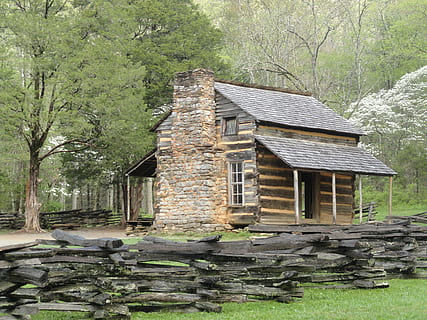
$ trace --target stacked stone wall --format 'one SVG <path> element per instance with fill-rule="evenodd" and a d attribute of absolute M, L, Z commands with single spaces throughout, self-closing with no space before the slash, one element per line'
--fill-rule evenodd
<path fill-rule="evenodd" d="M 226 196 L 226 192 L 219 192 L 217 184 L 219 170 L 217 165 L 215 119 L 215 94 L 213 72 L 199 69 L 177 74 L 174 90 L 174 102 L 171 116 L 170 145 L 158 151 L 158 172 L 156 188 L 156 215 L 154 226 L 157 230 L 168 231 L 199 231 L 206 232 L 223 230 L 223 218 L 218 212 L 218 204 L 224 201 L 220 196 Z M 159 139 L 163 136 L 160 131 Z"/>

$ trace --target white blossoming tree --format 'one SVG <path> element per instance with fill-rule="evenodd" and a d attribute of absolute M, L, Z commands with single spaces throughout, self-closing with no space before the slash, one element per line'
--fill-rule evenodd
<path fill-rule="evenodd" d="M 427 181 L 427 65 L 415 71 L 404 75 L 390 90 L 383 90 L 369 95 L 362 100 L 353 115 L 351 121 L 366 131 L 368 135 L 363 141 L 366 147 L 399 172 L 398 180 L 403 188 L 413 186 L 412 190 L 419 199 L 425 199 Z"/>

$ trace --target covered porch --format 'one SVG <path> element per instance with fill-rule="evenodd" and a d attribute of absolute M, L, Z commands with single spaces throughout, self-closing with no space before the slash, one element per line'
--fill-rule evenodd
<path fill-rule="evenodd" d="M 384 176 L 389 180 L 389 216 L 392 212 L 392 180 L 395 172 L 366 151 L 358 147 L 276 137 L 256 135 L 259 178 L 260 202 L 260 210 L 257 222 L 263 224 L 352 224 L 354 217 L 354 209 L 358 207 L 363 212 L 363 176 L 369 175 Z M 355 204 L 355 195 L 357 191 L 359 198 L 359 203 Z"/>
<path fill-rule="evenodd" d="M 140 226 L 146 227 L 152 224 L 154 217 L 154 199 L 153 194 L 154 182 L 154 178 L 156 174 L 157 162 L 155 155 L 156 149 L 153 149 L 140 160 L 128 169 L 125 173 L 126 186 L 125 199 L 126 221 L 127 225 L 136 228 Z M 140 217 L 139 212 L 142 208 L 149 217 Z M 136 185 L 131 182 L 136 178 L 140 180 Z"/>

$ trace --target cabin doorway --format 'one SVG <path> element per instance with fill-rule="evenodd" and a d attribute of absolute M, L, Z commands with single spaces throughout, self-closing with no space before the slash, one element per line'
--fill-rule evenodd
<path fill-rule="evenodd" d="M 315 220 L 312 222 L 319 222 L 320 194 L 320 177 L 319 173 L 301 172 L 300 181 L 300 205 L 301 215 L 302 219 L 307 220 Z"/>

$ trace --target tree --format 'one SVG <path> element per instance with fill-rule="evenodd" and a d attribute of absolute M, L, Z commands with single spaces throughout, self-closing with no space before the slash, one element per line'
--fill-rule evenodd
<path fill-rule="evenodd" d="M 175 72 L 202 67 L 211 69 L 215 71 L 223 71 L 225 65 L 220 58 L 221 39 L 222 33 L 213 27 L 208 19 L 188 0 L 168 0 L 164 1 L 154 0 L 132 1 L 125 17 L 132 43 L 131 56 L 133 60 L 143 65 L 146 71 L 144 79 L 145 89 L 142 94 L 149 107 L 159 113 L 160 107 L 168 104 L 172 98 L 172 80 Z M 103 185 L 109 183 L 114 185 L 117 193 L 120 188 L 125 196 L 127 191 L 124 179 L 124 172 L 143 155 L 154 146 L 154 135 L 149 133 L 147 129 L 156 121 L 149 111 L 141 109 L 136 101 L 125 105 L 117 106 L 114 113 L 104 115 L 105 122 L 109 123 L 108 129 L 101 138 L 103 148 L 91 149 L 84 153 L 64 156 L 65 173 L 69 182 L 79 189 L 84 185 L 90 184 L 94 186 Z M 138 189 L 140 181 L 133 179 L 131 189 Z M 115 115 L 120 113 L 120 119 Z"/>
<path fill-rule="evenodd" d="M 25 223 L 24 230 L 40 232 L 38 190 L 41 164 L 45 159 L 59 153 L 72 153 L 84 150 L 94 145 L 107 127 L 102 117 L 118 104 L 125 105 L 129 98 L 133 104 L 137 99 L 142 107 L 142 98 L 141 93 L 143 70 L 139 65 L 130 61 L 129 55 L 131 51 L 126 44 L 131 36 L 124 21 L 126 1 L 110 1 L 106 0 L 82 1 L 37 0 L 31 1 L 15 0 L 1 2 L 0 7 L 2 36 L 9 50 L 3 54 L 9 63 L 8 71 L 0 85 L 0 105 L 2 112 L 1 124 L 10 132 L 16 133 L 26 144 L 28 153 L 29 167 L 28 181 L 26 186 Z"/>
<path fill-rule="evenodd" d="M 395 82 L 406 73 L 414 71 L 427 64 L 427 31 L 425 27 L 427 23 L 427 3 L 423 0 L 394 0 L 386 1 L 378 0 L 373 3 L 370 17 L 371 21 L 370 36 L 371 42 L 369 46 L 370 54 L 370 61 L 369 65 L 370 73 L 370 79 L 375 85 L 374 89 L 379 89 L 383 88 L 390 89 L 394 86 Z"/>
<path fill-rule="evenodd" d="M 244 81 L 308 91 L 347 118 L 357 109 L 357 105 L 351 102 L 359 101 L 369 94 L 385 87 L 390 88 L 404 74 L 415 70 L 426 63 L 426 5 L 424 0 L 338 0 L 293 0 L 218 0 L 214 2 L 203 0 L 196 0 L 206 10 L 213 21 L 224 31 L 226 45 L 225 54 L 231 62 L 235 78 Z"/>
<path fill-rule="evenodd" d="M 427 149 L 427 141 L 426 137 L 427 127 L 427 65 L 415 71 L 406 74 L 390 89 L 384 89 L 369 95 L 360 101 L 359 109 L 355 113 L 352 119 L 357 125 L 365 129 L 369 135 L 363 141 L 365 145 L 385 162 L 389 163 L 399 174 L 398 178 L 403 188 L 414 185 L 414 190 L 408 190 L 407 195 L 417 196 L 421 199 L 426 199 L 425 191 L 427 186 L 427 177 L 426 173 L 427 161 L 425 156 Z"/>
<path fill-rule="evenodd" d="M 225 76 L 227 67 L 220 55 L 222 44 L 222 34 L 220 30 L 214 27 L 205 15 L 199 12 L 191 0 L 146 0 L 144 1 L 134 1 L 134 9 L 127 18 L 136 23 L 137 28 L 133 31 L 133 38 L 136 42 L 135 51 L 133 55 L 135 60 L 145 66 L 146 72 L 144 81 L 147 88 L 145 98 L 151 109 L 170 103 L 172 96 L 172 81 L 174 73 L 197 68 L 206 68 L 215 71 L 217 76 Z"/>

